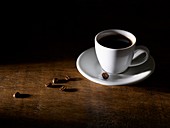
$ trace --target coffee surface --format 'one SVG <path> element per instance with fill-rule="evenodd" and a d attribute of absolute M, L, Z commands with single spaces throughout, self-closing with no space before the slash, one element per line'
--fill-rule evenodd
<path fill-rule="evenodd" d="M 102 38 L 98 40 L 99 44 L 101 44 L 101 45 L 109 48 L 118 49 L 124 48 L 128 47 L 132 45 L 132 43 L 129 39 L 124 36 L 120 35 L 107 35 L 109 36 L 102 37 Z"/>

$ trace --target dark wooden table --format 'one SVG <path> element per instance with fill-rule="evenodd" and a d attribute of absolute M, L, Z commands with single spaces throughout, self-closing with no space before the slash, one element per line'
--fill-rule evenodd
<path fill-rule="evenodd" d="M 149 128 L 153 127 L 156 128 L 161 127 L 161 128 L 170 126 L 170 93 L 169 87 L 164 80 L 158 77 L 157 69 L 149 78 L 142 82 L 126 86 L 106 86 L 97 84 L 90 81 L 85 78 L 77 71 L 75 63 L 76 61 L 76 57 L 63 57 L 65 58 L 51 59 L 38 61 L 34 61 L 13 63 L 0 64 L 0 91 L 1 89 L 0 98 L 1 99 L 0 106 L 0 127 L 22 127 L 26 128 L 41 127 L 84 127 L 88 128 L 97 127 L 131 127 Z M 45 84 L 49 82 L 56 77 L 62 80 L 68 74 L 72 79 L 66 83 L 62 83 L 54 87 L 45 87 Z M 17 92 L 23 93 L 22 98 L 14 98 L 13 94 Z M 66 86 L 68 90 L 64 91 L 59 90 L 61 86 Z"/>

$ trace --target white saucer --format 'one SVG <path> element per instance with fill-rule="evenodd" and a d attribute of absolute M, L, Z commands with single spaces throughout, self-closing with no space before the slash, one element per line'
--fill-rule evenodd
<path fill-rule="evenodd" d="M 143 64 L 139 66 L 133 67 L 128 68 L 126 71 L 120 74 L 112 76 L 108 76 L 110 77 L 106 80 L 102 78 L 101 73 L 102 75 L 102 70 L 98 61 L 96 57 L 96 55 L 94 47 L 93 47 L 89 49 L 80 54 L 80 55 L 77 60 L 76 63 L 77 68 L 80 73 L 86 78 L 96 83 L 104 85 L 123 85 L 135 83 L 145 79 L 152 74 L 155 68 L 155 64 L 154 59 L 150 56 L 149 60 Z"/>

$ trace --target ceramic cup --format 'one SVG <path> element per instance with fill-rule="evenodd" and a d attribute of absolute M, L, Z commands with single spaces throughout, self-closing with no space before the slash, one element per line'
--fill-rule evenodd
<path fill-rule="evenodd" d="M 148 60 L 149 56 L 149 50 L 144 46 L 136 46 L 136 38 L 133 34 L 129 32 L 124 30 L 114 29 L 108 29 L 110 30 L 105 30 L 98 33 L 95 37 L 95 49 L 97 58 L 102 69 L 106 72 L 110 74 L 116 74 L 124 72 L 128 67 L 131 67 L 140 65 L 144 63 Z"/>

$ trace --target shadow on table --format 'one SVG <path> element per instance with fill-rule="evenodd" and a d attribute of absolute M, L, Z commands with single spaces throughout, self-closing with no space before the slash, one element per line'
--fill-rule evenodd
<path fill-rule="evenodd" d="M 127 86 L 132 87 L 136 87 L 143 88 L 143 89 L 155 91 L 160 92 L 170 93 L 170 86 L 169 82 L 170 84 L 169 76 L 166 74 L 161 72 L 164 72 L 160 70 L 162 69 L 156 69 L 153 74 L 143 81 L 141 81 L 141 82 L 130 85 Z"/>
<path fill-rule="evenodd" d="M 70 122 L 54 120 L 46 120 L 32 119 L 23 117 L 19 118 L 9 117 L 7 118 L 0 118 L 1 122 L 0 120 L 0 127 L 11 127 L 24 128 L 22 127 L 27 128 L 44 128 L 49 127 L 56 128 L 60 127 L 65 128 L 65 127 L 74 128 L 80 128 L 78 127 L 85 128 L 86 126 L 86 124 L 78 122 L 78 121 L 74 123 L 75 122 Z"/>

